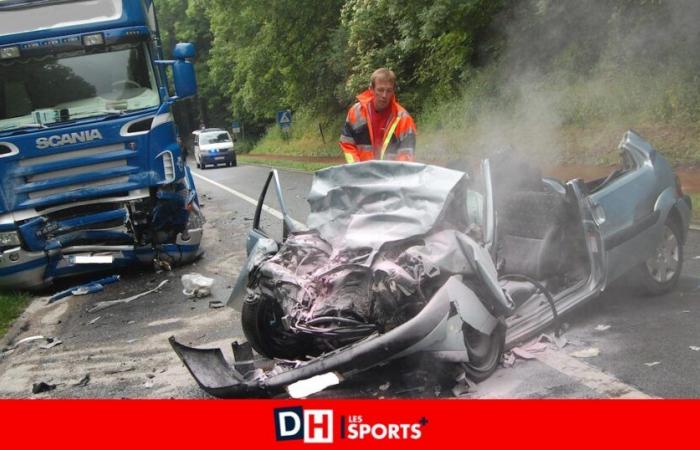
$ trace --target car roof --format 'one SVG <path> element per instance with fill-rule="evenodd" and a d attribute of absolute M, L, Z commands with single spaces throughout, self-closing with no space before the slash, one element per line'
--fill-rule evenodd
<path fill-rule="evenodd" d="M 227 131 L 219 128 L 206 128 L 204 129 L 197 130 L 191 133 L 194 134 L 198 134 L 210 132 L 223 132 Z"/>

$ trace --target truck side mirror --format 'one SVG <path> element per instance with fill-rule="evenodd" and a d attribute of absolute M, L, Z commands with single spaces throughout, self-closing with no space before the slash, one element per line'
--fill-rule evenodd
<path fill-rule="evenodd" d="M 178 43 L 173 50 L 173 56 L 175 60 L 173 63 L 173 72 L 175 92 L 177 97 L 181 99 L 195 95 L 197 90 L 194 66 L 189 60 L 195 56 L 195 46 L 191 43 Z"/>

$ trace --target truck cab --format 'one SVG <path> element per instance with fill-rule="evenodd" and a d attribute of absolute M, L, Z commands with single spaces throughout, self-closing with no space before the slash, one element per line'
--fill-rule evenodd
<path fill-rule="evenodd" d="M 3 174 L 0 190 L 0 288 L 38 289 L 61 277 L 155 262 L 171 265 L 192 261 L 198 255 L 203 223 L 193 179 L 184 163 L 171 105 L 196 93 L 193 67 L 194 47 L 190 44 L 178 44 L 170 61 L 163 61 L 153 3 L 149 0 L 4 0 L 0 2 L 0 142 L 0 170 Z M 172 67 L 174 95 L 169 94 L 166 68 Z"/>

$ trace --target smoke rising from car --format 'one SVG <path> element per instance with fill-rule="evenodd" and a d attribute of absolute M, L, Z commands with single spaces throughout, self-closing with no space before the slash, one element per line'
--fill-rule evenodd
<path fill-rule="evenodd" d="M 615 161 L 615 146 L 626 129 L 635 128 L 653 136 L 654 129 L 667 124 L 674 126 L 680 121 L 696 122 L 700 100 L 700 34 L 696 26 L 700 19 L 700 2 L 693 0 L 656 1 L 652 2 L 592 0 L 524 0 L 509 8 L 495 21 L 494 29 L 499 30 L 504 39 L 497 65 L 482 70 L 465 91 L 462 99 L 437 112 L 436 130 L 427 130 L 419 136 L 419 152 L 438 160 L 448 161 L 458 156 L 478 157 L 511 148 L 542 163 L 558 163 L 572 160 L 577 151 L 592 155 L 591 163 Z"/>

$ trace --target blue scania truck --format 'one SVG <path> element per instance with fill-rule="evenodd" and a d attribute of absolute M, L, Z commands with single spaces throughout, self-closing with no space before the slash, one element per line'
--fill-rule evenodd
<path fill-rule="evenodd" d="M 0 0 L 0 288 L 39 289 L 62 277 L 143 264 L 172 265 L 192 261 L 199 253 L 203 222 L 192 177 L 184 163 L 172 109 L 174 102 L 195 95 L 196 88 L 193 65 L 194 49 L 193 44 L 177 44 L 171 61 L 163 60 L 152 0 Z M 172 71 L 172 82 L 169 86 L 167 75 Z"/>

